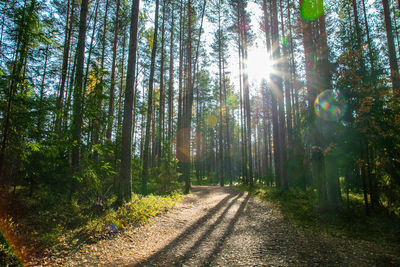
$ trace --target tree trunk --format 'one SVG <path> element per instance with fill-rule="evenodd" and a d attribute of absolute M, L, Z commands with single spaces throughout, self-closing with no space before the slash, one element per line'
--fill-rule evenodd
<path fill-rule="evenodd" d="M 150 128 L 151 124 L 153 107 L 152 108 L 153 102 L 153 89 L 155 66 L 155 62 L 157 46 L 158 31 L 159 13 L 159 0 L 156 0 L 155 21 L 154 29 L 153 42 L 151 57 L 149 84 L 147 107 L 146 129 L 144 138 L 145 138 L 143 153 L 142 186 L 142 192 L 145 196 L 147 193 L 147 183 L 149 171 L 149 148 L 151 135 L 150 132 Z"/>
<path fill-rule="evenodd" d="M 169 157 L 172 151 L 172 140 L 171 140 L 173 128 L 173 109 L 174 111 L 173 103 L 174 103 L 173 99 L 173 95 L 174 87 L 173 89 L 174 81 L 174 21 L 175 23 L 174 14 L 175 14 L 174 9 L 175 6 L 173 2 L 171 2 L 171 10 L 172 16 L 171 20 L 170 39 L 170 50 L 169 81 L 168 102 L 168 140 L 170 143 L 170 148 Z"/>
<path fill-rule="evenodd" d="M 390 14 L 390 12 L 388 0 L 382 0 L 385 24 L 387 40 L 388 53 L 389 57 L 390 69 L 392 83 L 393 91 L 393 95 L 396 99 L 400 97 L 400 79 L 398 65 L 397 61 L 395 48 L 394 43 L 392 26 Z"/>
<path fill-rule="evenodd" d="M 167 4 L 165 0 L 163 2 L 162 14 L 161 39 L 161 51 L 160 74 L 160 88 L 159 115 L 158 128 L 156 146 L 156 162 L 160 162 L 161 157 L 163 156 L 162 151 L 162 147 L 164 132 L 164 119 L 165 107 L 164 72 L 164 57 L 165 31 L 166 9 Z"/>
<path fill-rule="evenodd" d="M 132 136 L 133 98 L 135 78 L 135 66 L 137 51 L 137 38 L 138 28 L 139 6 L 140 0 L 133 0 L 132 5 L 130 31 L 129 48 L 127 72 L 125 95 L 123 125 L 122 129 L 121 160 L 119 200 L 130 201 L 132 192 L 132 183 L 131 179 L 132 171 L 132 166 L 131 162 L 132 154 Z"/>
<path fill-rule="evenodd" d="M 114 117 L 114 104 L 115 86 L 116 82 L 115 80 L 116 64 L 117 48 L 118 40 L 119 18 L 120 0 L 117 0 L 116 9 L 116 16 L 114 26 L 114 36 L 113 51 L 113 55 L 111 71 L 111 78 L 110 93 L 108 111 L 108 117 L 107 134 L 107 138 L 110 142 L 111 141 L 112 137 L 112 132 Z"/>
<path fill-rule="evenodd" d="M 72 31 L 72 22 L 74 11 L 74 7 L 71 9 L 71 5 L 70 0 L 68 0 L 67 7 L 67 15 L 65 31 L 65 35 L 63 55 L 63 62 L 61 72 L 61 81 L 58 99 L 57 100 L 57 109 L 56 128 L 57 134 L 61 134 L 62 117 L 62 113 L 64 98 L 65 84 L 67 76 L 67 72 L 69 57 L 70 46 Z M 70 15 L 70 8 L 72 13 Z"/>
<path fill-rule="evenodd" d="M 80 165 L 81 157 L 80 159 L 81 137 L 81 130 L 83 119 L 82 111 L 83 93 L 83 73 L 85 52 L 86 38 L 86 27 L 88 8 L 88 0 L 82 0 L 80 15 L 80 21 L 78 41 L 77 45 L 76 54 L 77 59 L 76 70 L 75 85 L 73 97 L 73 113 L 72 130 L 71 128 L 72 136 L 72 141 L 73 145 L 72 150 L 72 175 L 78 175 L 80 171 Z M 70 196 L 74 193 L 75 187 L 75 178 L 72 178 L 72 182 Z"/>
<path fill-rule="evenodd" d="M 184 108 L 182 116 L 183 128 L 183 138 L 182 151 L 184 152 L 179 154 L 184 157 L 178 159 L 184 163 L 183 174 L 185 182 L 185 188 L 184 192 L 189 193 L 191 187 L 190 182 L 190 169 L 191 155 L 190 151 L 191 131 L 192 110 L 193 98 L 192 70 L 192 11 L 191 0 L 188 0 L 187 7 L 188 5 L 188 28 L 186 53 L 187 65 L 187 80 L 185 93 L 184 98 Z"/>
<path fill-rule="evenodd" d="M 40 98 L 38 116 L 38 126 L 37 124 L 38 140 L 40 140 L 41 139 L 43 127 L 43 123 L 45 119 L 45 114 L 43 114 L 43 104 L 44 90 L 45 80 L 47 68 L 48 57 L 49 43 L 46 47 L 45 54 L 45 58 L 44 67 L 41 85 L 40 94 Z"/>

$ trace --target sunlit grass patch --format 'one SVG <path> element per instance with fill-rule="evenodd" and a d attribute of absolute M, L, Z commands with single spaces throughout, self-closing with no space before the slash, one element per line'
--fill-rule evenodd
<path fill-rule="evenodd" d="M 57 241 L 54 246 L 54 250 L 66 252 L 77 249 L 86 242 L 95 242 L 98 240 L 109 237 L 118 232 L 123 231 L 127 228 L 143 224 L 147 222 L 151 218 L 167 211 L 174 207 L 178 201 L 182 199 L 184 195 L 174 190 L 171 194 L 163 196 L 151 195 L 144 196 L 133 193 L 131 201 L 125 203 L 117 209 L 107 209 L 104 214 L 98 216 L 88 221 L 83 225 L 58 236 Z"/>

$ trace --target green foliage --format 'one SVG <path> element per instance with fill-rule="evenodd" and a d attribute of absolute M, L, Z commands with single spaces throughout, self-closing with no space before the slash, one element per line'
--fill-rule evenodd
<path fill-rule="evenodd" d="M 0 265 L 3 266 L 22 266 L 14 252 L 7 242 L 5 238 L 1 232 L 0 233 Z M 5 223 L 10 224 L 10 220 L 3 219 L 1 223 L 3 226 Z M 8 227 L 12 226 L 13 225 L 8 225 Z"/>
<path fill-rule="evenodd" d="M 86 242 L 93 242 L 110 235 L 109 227 L 111 225 L 115 226 L 118 231 L 122 231 L 126 228 L 146 223 L 151 218 L 169 210 L 175 206 L 177 202 L 183 198 L 182 194 L 175 191 L 169 195 L 163 196 L 157 196 L 153 195 L 143 196 L 137 194 L 133 194 L 131 201 L 125 203 L 117 209 L 108 209 L 100 216 L 93 217 L 87 220 L 83 223 L 79 224 L 72 228 L 67 229 L 54 235 L 53 244 L 55 250 L 66 253 L 72 249 L 76 249 Z"/>
<path fill-rule="evenodd" d="M 149 218 L 153 217 L 170 209 L 181 199 L 183 198 L 183 195 L 174 190 L 170 195 L 164 196 L 160 196 L 152 195 L 144 196 L 133 194 L 131 201 L 123 204 L 118 210 L 112 211 L 106 215 L 104 220 L 106 224 L 110 223 L 114 223 L 118 227 L 122 229 L 130 225 L 142 224 L 146 222 Z"/>
<path fill-rule="evenodd" d="M 240 189 L 265 200 L 275 203 L 279 208 L 284 216 L 300 226 L 311 231 L 323 231 L 335 236 L 339 236 L 344 235 L 349 237 L 385 243 L 400 243 L 399 233 L 400 233 L 400 216 L 390 216 L 384 213 L 378 212 L 372 216 L 366 216 L 364 210 L 362 194 L 353 193 L 349 194 L 350 205 L 338 210 L 328 210 L 322 211 L 318 204 L 316 191 L 308 187 L 306 191 L 293 187 L 286 191 L 273 187 L 258 186 L 251 188 L 244 186 L 239 186 Z"/>

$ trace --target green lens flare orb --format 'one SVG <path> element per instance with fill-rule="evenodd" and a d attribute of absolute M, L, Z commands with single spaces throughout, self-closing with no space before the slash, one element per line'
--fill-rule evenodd
<path fill-rule="evenodd" d="M 288 47 L 289 45 L 289 43 L 286 38 L 282 37 L 282 41 L 284 45 Z"/>
<path fill-rule="evenodd" d="M 318 95 L 315 100 L 314 107 L 315 112 L 317 116 L 325 120 L 332 121 L 337 121 L 341 119 L 344 115 L 346 111 L 347 107 L 345 99 L 341 93 L 337 90 L 326 90 Z"/>
<path fill-rule="evenodd" d="M 314 20 L 318 18 L 324 14 L 324 9 L 323 0 L 303 0 L 300 7 L 300 11 L 301 17 L 305 20 L 309 21 Z"/>

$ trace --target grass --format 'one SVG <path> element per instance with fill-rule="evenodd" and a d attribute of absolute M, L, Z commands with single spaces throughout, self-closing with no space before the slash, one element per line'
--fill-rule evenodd
<path fill-rule="evenodd" d="M 343 196 L 344 203 L 334 210 L 330 210 L 322 211 L 318 206 L 316 192 L 310 188 L 305 191 L 296 188 L 292 188 L 286 191 L 271 187 L 259 186 L 255 186 L 251 188 L 244 186 L 238 186 L 241 190 L 246 191 L 262 199 L 270 201 L 276 204 L 279 208 L 284 216 L 301 227 L 313 231 L 320 231 L 325 232 L 333 236 L 346 236 L 352 238 L 390 244 L 400 244 L 400 218 L 396 216 L 391 216 L 382 210 L 376 211 L 370 216 L 366 216 L 362 198 L 359 194 L 350 194 L 349 199 L 349 207 L 345 202 L 345 197 Z"/>
<path fill-rule="evenodd" d="M 183 194 L 174 190 L 171 194 L 161 196 L 152 194 L 145 196 L 133 193 L 131 201 L 125 203 L 120 207 L 116 209 L 111 208 L 112 202 L 116 199 L 110 199 L 106 210 L 99 214 L 93 213 L 88 205 L 80 204 L 75 200 L 71 201 L 63 200 L 59 199 L 52 201 L 46 198 L 47 203 L 29 198 L 24 199 L 18 206 L 21 211 L 15 216 L 18 223 L 6 228 L 11 229 L 15 236 L 21 239 L 22 243 L 35 248 L 33 252 L 51 248 L 52 253 L 62 256 L 66 256 L 70 253 L 77 250 L 86 243 L 96 242 L 101 239 L 110 238 L 117 232 L 123 231 L 127 228 L 134 227 L 146 223 L 150 218 L 167 211 L 176 205 L 177 202 L 183 198 Z M 0 239 L 0 266 L 3 266 L 2 262 L 9 264 L 16 261 L 16 257 L 4 238 Z"/>
<path fill-rule="evenodd" d="M 144 224 L 152 217 L 156 216 L 169 210 L 176 205 L 177 202 L 183 198 L 182 194 L 176 191 L 168 195 L 163 196 L 151 195 L 144 196 L 136 194 L 133 194 L 130 202 L 127 202 L 117 209 L 108 209 L 101 216 L 97 216 L 87 222 L 83 225 L 58 236 L 54 246 L 54 250 L 61 253 L 68 253 L 79 249 L 84 244 L 88 242 L 95 242 L 101 239 L 110 237 L 117 232 L 123 231 L 127 228 L 133 227 Z"/>

